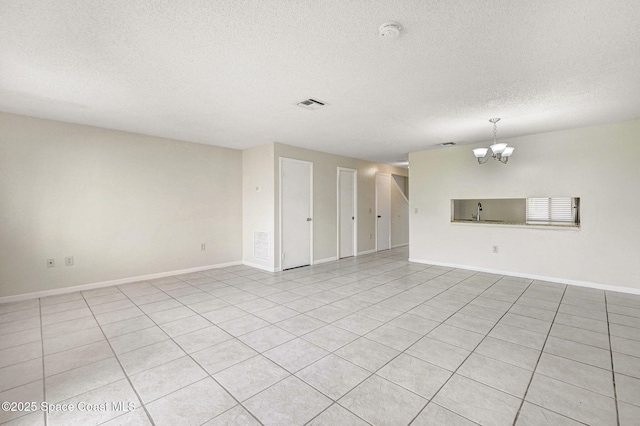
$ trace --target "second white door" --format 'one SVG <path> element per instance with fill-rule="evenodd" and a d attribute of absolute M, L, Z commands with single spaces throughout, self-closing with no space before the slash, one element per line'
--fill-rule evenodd
<path fill-rule="evenodd" d="M 346 169 L 338 168 L 338 258 L 350 257 L 355 255 L 356 245 L 356 228 L 355 224 L 356 206 L 356 171 L 351 169 Z"/>
<path fill-rule="evenodd" d="M 391 231 L 390 227 L 391 223 L 390 218 L 391 214 L 390 201 L 390 175 L 377 173 L 375 181 L 376 185 L 376 214 L 377 218 L 376 239 L 376 251 L 390 249 L 390 244 Z"/>
<path fill-rule="evenodd" d="M 282 270 L 311 264 L 312 224 L 312 163 L 293 159 L 281 158 L 281 266 Z"/>

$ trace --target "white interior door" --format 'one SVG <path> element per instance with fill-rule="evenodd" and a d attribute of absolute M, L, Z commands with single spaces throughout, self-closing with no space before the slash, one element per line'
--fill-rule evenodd
<path fill-rule="evenodd" d="M 338 257 L 342 258 L 354 256 L 355 252 L 356 238 L 356 226 L 355 222 L 356 210 L 356 170 L 338 168 L 338 234 Z"/>
<path fill-rule="evenodd" d="M 385 250 L 390 248 L 390 236 L 391 232 L 390 227 L 390 217 L 391 213 L 390 202 L 390 175 L 377 173 L 376 176 L 376 215 L 377 219 L 376 238 L 376 250 L 378 251 Z"/>
<path fill-rule="evenodd" d="M 311 264 L 312 224 L 312 163 L 304 161 L 282 158 L 281 160 L 281 268 L 287 269 Z"/>

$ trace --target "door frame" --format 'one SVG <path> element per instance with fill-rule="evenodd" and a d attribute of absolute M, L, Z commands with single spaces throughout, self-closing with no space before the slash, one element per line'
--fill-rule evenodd
<path fill-rule="evenodd" d="M 310 186 L 309 190 L 310 196 L 310 203 L 309 208 L 311 220 L 312 218 L 310 229 L 310 245 L 309 249 L 310 261 L 309 265 L 313 265 L 313 248 L 314 244 L 313 233 L 314 229 L 313 200 L 313 162 L 285 157 L 279 156 L 279 163 L 278 178 L 279 186 L 279 205 L 278 209 L 279 223 L 279 263 L 278 261 L 279 267 L 275 269 L 282 272 L 283 268 L 283 251 L 282 240 L 283 232 L 282 213 L 283 199 L 282 194 L 283 182 L 282 184 L 283 176 L 283 161 L 288 161 L 307 164 L 311 165 L 309 169 L 310 177 Z"/>
<path fill-rule="evenodd" d="M 378 175 L 387 176 L 389 179 L 389 209 L 391 212 L 391 193 L 390 195 L 391 179 L 392 179 L 391 174 L 386 173 L 376 172 L 374 177 L 375 181 L 375 234 L 374 232 L 375 238 L 375 251 L 378 252 L 378 182 L 377 177 Z M 389 217 L 389 249 L 391 249 L 391 217 Z"/>
<path fill-rule="evenodd" d="M 353 203 L 354 209 L 353 232 L 353 255 L 355 258 L 358 254 L 357 246 L 358 234 L 358 215 L 357 192 L 357 169 L 354 169 L 342 167 L 337 167 L 337 252 L 336 259 L 340 260 L 340 240 L 341 236 L 340 221 L 340 210 L 341 206 L 340 199 L 340 172 L 343 171 L 353 173 Z"/>

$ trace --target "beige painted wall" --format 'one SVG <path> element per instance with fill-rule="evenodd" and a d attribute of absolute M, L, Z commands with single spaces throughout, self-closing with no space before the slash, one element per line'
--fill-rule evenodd
<path fill-rule="evenodd" d="M 409 204 L 407 199 L 404 195 L 401 188 L 398 186 L 393 178 L 390 185 L 391 189 L 391 214 L 392 218 L 391 223 L 391 246 L 392 248 L 408 244 L 409 240 Z"/>
<path fill-rule="evenodd" d="M 314 234 L 314 262 L 335 258 L 337 254 L 337 167 L 357 169 L 358 213 L 358 252 L 367 252 L 375 249 L 375 172 L 390 173 L 407 176 L 408 170 L 386 165 L 304 149 L 282 144 L 276 142 L 273 166 L 278 171 L 275 175 L 275 206 L 277 212 L 279 208 L 279 158 L 283 157 L 313 162 L 313 173 L 314 189 L 313 200 L 314 210 L 313 214 Z M 279 232 L 278 212 L 275 221 L 275 253 L 279 254 L 278 236 Z M 401 237 L 395 238 L 392 234 L 392 244 L 408 244 L 408 232 Z M 402 220 L 406 220 L 396 214 L 392 221 L 392 231 L 402 227 L 393 223 Z M 274 268 L 280 268 L 280 260 L 276 254 Z M 396 191 L 395 184 L 391 188 Z"/>
<path fill-rule="evenodd" d="M 485 144 L 410 153 L 410 229 L 411 235 L 410 258 L 415 260 L 544 277 L 560 280 L 640 289 L 640 198 L 638 190 L 640 179 L 640 120 L 534 135 L 500 141 L 516 147 L 515 153 L 506 166 L 490 159 L 487 164 L 478 165 L 470 150 Z M 460 224 L 450 223 L 450 199 L 553 197 L 561 196 L 581 197 L 581 225 L 580 230 L 527 228 L 504 225 Z M 499 245 L 499 254 L 491 254 L 491 245 Z M 414 208 L 419 208 L 419 214 L 414 214 Z"/>
<path fill-rule="evenodd" d="M 242 151 L 243 212 L 243 263 L 269 270 L 274 268 L 275 195 L 274 144 L 270 143 Z M 270 255 L 268 260 L 254 257 L 254 231 L 261 231 L 269 233 L 270 249 Z"/>
<path fill-rule="evenodd" d="M 402 176 L 394 174 L 393 173 L 392 177 L 396 182 L 398 186 L 401 191 L 406 196 L 404 197 L 408 197 L 409 193 L 409 189 L 408 178 L 407 176 Z"/>
<path fill-rule="evenodd" d="M 97 128 L 0 113 L 0 276 L 0 297 L 149 274 L 240 261 L 242 257 L 242 155 L 240 151 Z M 64 266 L 64 256 L 74 256 L 75 266 Z M 55 258 L 57 267 L 47 269 L 46 258 Z M 206 251 L 199 250 L 202 243 L 207 245 Z"/>

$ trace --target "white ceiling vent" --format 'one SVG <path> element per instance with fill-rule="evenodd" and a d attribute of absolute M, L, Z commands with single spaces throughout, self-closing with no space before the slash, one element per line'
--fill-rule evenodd
<path fill-rule="evenodd" d="M 320 109 L 324 107 L 329 104 L 322 101 L 315 99 L 310 98 L 297 103 L 298 106 L 310 110 L 316 110 Z"/>

